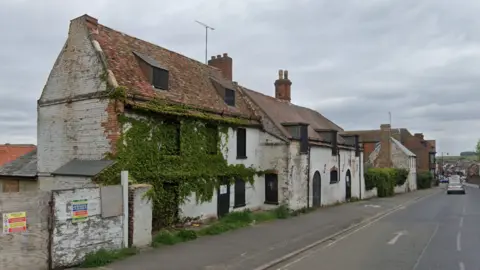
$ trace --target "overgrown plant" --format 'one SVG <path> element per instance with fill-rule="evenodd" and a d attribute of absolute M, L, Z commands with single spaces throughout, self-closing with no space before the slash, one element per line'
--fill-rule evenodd
<path fill-rule="evenodd" d="M 417 172 L 417 188 L 420 189 L 426 189 L 431 188 L 433 179 L 433 175 L 431 172 L 427 171 L 423 171 L 421 172 Z"/>
<path fill-rule="evenodd" d="M 377 188 L 377 197 L 388 197 L 394 195 L 394 188 L 396 184 L 396 173 L 395 169 L 391 168 L 369 168 L 365 173 L 365 183 L 367 190 L 372 189 L 375 187 Z"/>
<path fill-rule="evenodd" d="M 395 168 L 394 171 L 395 176 L 396 186 L 403 186 L 408 178 L 409 172 L 409 170 L 402 168 Z"/>
<path fill-rule="evenodd" d="M 138 183 L 147 183 L 154 186 L 149 194 L 153 202 L 153 225 L 154 229 L 172 225 L 179 219 L 179 208 L 191 194 L 195 194 L 198 203 L 212 200 L 214 190 L 222 183 L 235 181 L 237 177 L 253 185 L 254 176 L 264 173 L 252 167 L 247 167 L 241 164 L 229 165 L 220 151 L 226 147 L 220 142 L 228 140 L 227 130 L 229 126 L 243 122 L 234 118 L 222 117 L 194 111 L 183 105 L 171 105 L 157 99 L 134 106 L 137 116 L 119 115 L 119 121 L 122 126 L 123 133 L 117 143 L 117 153 L 108 156 L 115 159 L 116 163 L 98 176 L 96 180 L 105 184 L 117 184 L 120 180 L 119 175 L 121 170 L 128 170 L 131 177 Z M 111 98 L 121 99 L 125 96 L 123 87 L 113 92 Z"/>

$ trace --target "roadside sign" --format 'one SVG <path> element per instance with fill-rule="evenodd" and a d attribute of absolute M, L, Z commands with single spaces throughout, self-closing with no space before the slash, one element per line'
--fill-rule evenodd
<path fill-rule="evenodd" d="M 16 212 L 12 213 L 4 213 L 3 216 L 3 233 L 6 234 L 13 233 L 26 232 L 27 228 L 26 216 L 26 212 Z"/>
<path fill-rule="evenodd" d="M 88 220 L 88 200 L 84 199 L 86 200 L 73 200 L 72 203 L 72 223 L 74 223 L 83 222 Z"/>

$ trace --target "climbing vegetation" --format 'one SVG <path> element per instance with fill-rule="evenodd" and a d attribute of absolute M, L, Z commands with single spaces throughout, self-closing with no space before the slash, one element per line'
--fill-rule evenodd
<path fill-rule="evenodd" d="M 228 138 L 228 127 L 245 123 L 235 118 L 223 117 L 195 111 L 185 106 L 167 104 L 157 100 L 134 105 L 135 115 L 125 114 L 119 115 L 119 120 L 122 125 L 123 133 L 118 141 L 116 154 L 109 156 L 117 162 L 98 176 L 96 181 L 106 184 L 117 184 L 120 180 L 119 176 L 121 170 L 128 170 L 131 179 L 138 183 L 152 184 L 153 188 L 149 194 L 154 206 L 153 219 L 153 228 L 157 229 L 175 224 L 179 217 L 179 207 L 193 193 L 198 203 L 210 201 L 217 186 L 225 182 L 232 182 L 239 178 L 253 185 L 255 175 L 264 174 L 252 167 L 247 167 L 241 164 L 229 165 L 223 155 L 222 150 L 227 152 L 226 145 Z M 114 96 L 121 96 L 122 88 Z"/>

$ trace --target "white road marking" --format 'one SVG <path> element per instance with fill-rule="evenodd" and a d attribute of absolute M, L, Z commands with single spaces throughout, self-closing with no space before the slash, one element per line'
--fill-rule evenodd
<path fill-rule="evenodd" d="M 461 232 L 459 232 L 458 231 L 456 240 L 457 246 L 457 251 L 461 251 Z"/>
<path fill-rule="evenodd" d="M 462 217 L 460 218 L 459 227 L 462 228 L 463 226 L 464 217 Z"/>
<path fill-rule="evenodd" d="M 462 214 L 465 215 L 466 213 L 466 205 L 463 206 Z"/>
<path fill-rule="evenodd" d="M 379 208 L 382 206 L 378 205 L 371 204 L 367 204 L 363 206 L 366 207 Z"/>
<path fill-rule="evenodd" d="M 308 251 L 306 254 L 286 264 L 279 268 L 276 268 L 276 270 L 288 270 L 288 267 L 301 261 L 304 259 L 309 257 L 314 253 L 319 251 L 330 247 L 331 246 L 353 234 L 361 230 L 370 226 L 384 218 L 398 211 L 398 209 L 394 209 L 396 210 L 387 213 L 379 218 L 376 219 L 371 221 L 352 231 L 347 233 L 332 241 L 326 245 L 321 247 L 321 248 Z"/>
<path fill-rule="evenodd" d="M 317 249 L 313 248 L 316 246 L 319 246 L 326 241 L 326 239 L 322 239 L 312 244 L 284 256 L 283 257 L 260 266 L 253 270 L 262 270 L 269 269 L 278 264 L 286 261 L 300 254 L 304 253 L 305 255 L 283 266 L 275 269 L 280 270 L 288 270 L 288 267 L 308 257 L 314 253 L 321 250 L 325 249 L 331 246 L 337 242 L 365 228 L 370 226 L 380 220 L 396 212 L 401 209 L 417 203 L 427 198 L 440 194 L 439 192 L 435 192 L 430 194 L 419 197 L 414 198 L 407 201 L 390 211 L 386 211 L 387 213 L 383 214 L 379 217 L 373 217 L 372 220 L 365 224 L 360 227 L 354 226 L 358 228 L 357 229 L 331 242 L 327 245 Z M 348 228 L 343 231 L 348 231 Z"/>
<path fill-rule="evenodd" d="M 389 245 L 393 245 L 397 242 L 400 237 L 407 234 L 407 232 L 405 231 L 398 231 L 400 232 L 396 232 L 394 237 L 388 242 Z"/>
<path fill-rule="evenodd" d="M 465 266 L 463 262 L 459 262 L 459 269 L 461 270 L 465 270 Z"/>
<path fill-rule="evenodd" d="M 437 224 L 432 234 L 424 248 L 422 250 L 415 264 L 412 269 L 412 270 L 416 270 L 419 264 L 425 253 L 425 252 L 431 243 L 433 239 L 437 233 L 439 228 L 439 224 Z"/>

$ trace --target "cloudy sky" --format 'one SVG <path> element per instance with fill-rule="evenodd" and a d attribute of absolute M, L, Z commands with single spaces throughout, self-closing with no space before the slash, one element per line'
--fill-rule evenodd
<path fill-rule="evenodd" d="M 209 36 L 209 54 L 214 55 L 226 52 L 234 58 L 234 80 L 246 86 L 269 95 L 274 93 L 273 83 L 279 69 L 288 69 L 292 83 L 292 102 L 316 109 L 347 130 L 378 128 L 383 123 L 388 123 L 388 111 L 392 112 L 392 126 L 408 128 L 412 132 L 423 132 L 426 137 L 437 140 L 438 150 L 455 154 L 465 150 L 472 150 L 480 136 L 480 10 L 480 1 L 476 0 L 252 0 L 135 0 L 96 0 L 92 1 L 32 0 L 1 0 L 0 5 L 0 29 L 1 33 L 0 60 L 0 143 L 36 143 L 36 103 L 52 66 L 66 38 L 70 20 L 86 13 L 99 19 L 99 23 L 152 42 L 200 61 L 204 59 L 204 30 L 193 21 L 200 20 L 216 28 Z"/>

